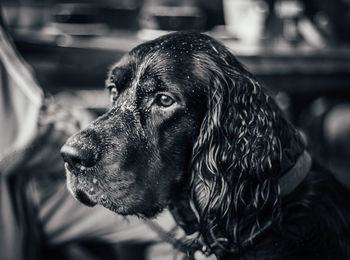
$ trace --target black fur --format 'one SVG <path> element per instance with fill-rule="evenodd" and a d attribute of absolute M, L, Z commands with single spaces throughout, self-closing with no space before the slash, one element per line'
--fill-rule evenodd
<path fill-rule="evenodd" d="M 87 128 L 71 137 L 62 149 L 66 164 L 69 190 L 88 205 L 100 204 L 120 214 L 134 214 L 151 218 L 166 207 L 171 206 L 173 210 L 184 210 L 179 205 L 188 205 L 188 214 L 196 214 L 198 218 L 197 229 L 219 259 L 243 258 L 264 259 L 349 259 L 349 225 L 350 209 L 349 192 L 338 183 L 329 172 L 314 165 L 306 178 L 293 192 L 282 198 L 278 181 L 294 164 L 305 148 L 298 131 L 286 120 L 277 106 L 256 80 L 223 45 L 206 35 L 195 33 L 173 33 L 143 44 L 134 49 L 111 68 L 106 84 L 111 91 L 113 103 L 109 111 L 95 121 Z M 252 239 L 254 233 L 269 223 L 273 224 L 258 238 Z M 248 240 L 249 246 L 243 246 Z"/>

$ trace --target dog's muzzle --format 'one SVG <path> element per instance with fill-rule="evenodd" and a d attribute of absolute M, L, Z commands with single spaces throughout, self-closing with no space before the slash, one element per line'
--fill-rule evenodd
<path fill-rule="evenodd" d="M 95 169 L 95 167 L 101 158 L 99 146 L 99 141 L 96 134 L 90 130 L 83 130 L 85 131 L 79 132 L 68 139 L 66 143 L 61 149 L 61 154 L 65 162 L 65 166 L 67 175 L 67 186 L 69 190 L 76 199 L 88 206 L 94 206 L 97 202 L 93 195 L 96 184 L 93 180 L 97 180 L 91 176 Z M 90 182 L 90 187 L 85 185 Z"/>
<path fill-rule="evenodd" d="M 93 132 L 84 131 L 76 134 L 69 138 L 66 143 L 61 149 L 61 154 L 63 159 L 66 163 L 68 168 L 73 174 L 81 172 L 96 165 L 99 159 L 100 159 L 100 155 L 99 148 L 96 136 Z"/>

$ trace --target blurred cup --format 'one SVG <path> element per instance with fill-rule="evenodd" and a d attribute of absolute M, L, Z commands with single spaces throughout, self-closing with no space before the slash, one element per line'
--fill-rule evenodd
<path fill-rule="evenodd" d="M 265 21 L 267 17 L 268 13 L 268 6 L 264 1 L 260 0 L 223 0 L 224 14 L 226 27 L 227 31 L 237 38 L 243 42 L 250 43 L 258 43 L 263 37 L 265 26 Z"/>

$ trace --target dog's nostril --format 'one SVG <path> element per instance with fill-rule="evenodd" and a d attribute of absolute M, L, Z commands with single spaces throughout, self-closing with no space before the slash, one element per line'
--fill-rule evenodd
<path fill-rule="evenodd" d="M 97 157 L 92 150 L 77 149 L 77 148 L 68 145 L 64 145 L 61 150 L 61 154 L 65 162 L 68 163 L 69 167 L 78 170 L 85 170 L 85 168 L 91 167 L 95 165 L 97 161 Z"/>
<path fill-rule="evenodd" d="M 80 169 L 83 166 L 84 167 L 82 163 L 82 160 L 79 158 L 74 156 L 70 156 L 68 160 L 68 164 L 72 167 Z"/>

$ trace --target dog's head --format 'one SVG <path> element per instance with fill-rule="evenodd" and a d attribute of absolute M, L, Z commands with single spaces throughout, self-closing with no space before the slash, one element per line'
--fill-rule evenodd
<path fill-rule="evenodd" d="M 67 176 L 69 189 L 77 199 L 88 205 L 100 204 L 120 214 L 139 214 L 147 216 L 153 215 L 162 209 L 167 205 L 172 194 L 183 181 L 183 176 L 189 166 L 193 144 L 197 135 L 201 120 L 205 112 L 205 90 L 203 83 L 199 81 L 200 75 L 196 75 L 200 61 L 191 57 L 191 53 L 198 49 L 200 45 L 191 35 L 175 35 L 140 45 L 122 58 L 118 63 L 111 67 L 106 83 L 111 95 L 111 108 L 88 127 L 77 133 L 69 139 L 62 149 L 62 153 L 66 163 Z M 208 41 L 206 37 L 201 37 L 201 41 Z"/>
<path fill-rule="evenodd" d="M 143 44 L 135 48 L 110 69 L 106 84 L 111 96 L 111 109 L 88 126 L 70 138 L 62 149 L 67 171 L 68 186 L 75 198 L 88 205 L 100 204 L 118 213 L 152 216 L 164 208 L 181 192 L 186 194 L 201 222 L 208 229 L 214 226 L 222 231 L 224 237 L 238 237 L 240 231 L 252 226 L 259 226 L 264 220 L 278 215 L 279 191 L 277 180 L 290 165 L 284 161 L 293 161 L 304 147 L 297 132 L 282 116 L 274 101 L 264 92 L 258 82 L 240 64 L 227 48 L 209 36 L 197 33 L 173 33 Z M 219 225 L 213 219 L 222 220 Z"/>

